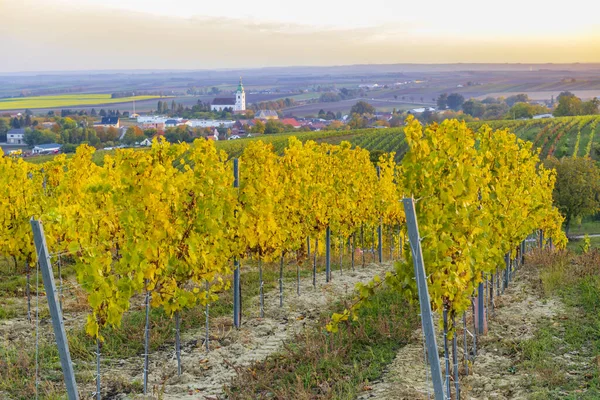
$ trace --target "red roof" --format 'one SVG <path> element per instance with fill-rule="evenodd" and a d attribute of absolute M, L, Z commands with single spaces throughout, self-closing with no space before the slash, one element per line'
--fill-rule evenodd
<path fill-rule="evenodd" d="M 287 125 L 291 125 L 296 128 L 301 126 L 301 124 L 294 118 L 286 118 L 281 120 L 280 120 L 282 124 Z"/>

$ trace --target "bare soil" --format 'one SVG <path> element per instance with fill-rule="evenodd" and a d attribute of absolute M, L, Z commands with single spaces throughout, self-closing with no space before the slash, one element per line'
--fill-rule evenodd
<path fill-rule="evenodd" d="M 315 322 L 329 304 L 351 297 L 356 282 L 366 282 L 392 268 L 391 264 L 384 263 L 383 265 L 371 264 L 364 268 L 359 267 L 354 271 L 333 271 L 332 281 L 326 284 L 321 273 L 318 277 L 317 288 L 312 287 L 312 278 L 300 280 L 300 296 L 296 295 L 296 283 L 287 283 L 284 289 L 284 306 L 279 308 L 279 294 L 277 290 L 265 294 L 265 318 L 259 318 L 259 298 L 244 306 L 244 315 L 241 328 L 237 330 L 232 327 L 231 317 L 224 317 L 211 321 L 209 346 L 211 352 L 205 353 L 203 339 L 206 331 L 187 332 L 182 334 L 182 358 L 183 372 L 181 376 L 177 376 L 177 366 L 174 349 L 169 348 L 150 354 L 150 362 L 149 387 L 163 399 L 215 399 L 222 395 L 224 386 L 236 375 L 235 368 L 249 365 L 281 350 L 284 343 L 288 342 L 305 327 Z M 143 372 L 141 359 L 123 360 L 109 369 L 111 375 L 118 374 L 122 379 L 142 381 Z M 141 396 L 118 396 L 122 398 L 141 398 Z"/>
<path fill-rule="evenodd" d="M 461 399 L 499 399 L 528 399 L 527 383 L 531 378 L 525 369 L 517 368 L 518 361 L 516 354 L 521 343 L 532 338 L 538 327 L 549 319 L 559 318 L 566 308 L 558 298 L 541 298 L 532 287 L 532 273 L 523 268 L 518 274 L 505 293 L 495 299 L 495 312 L 488 319 L 489 330 L 487 335 L 478 337 L 477 354 L 473 363 L 469 367 L 469 376 L 464 376 L 464 358 L 459 356 Z M 372 384 L 358 399 L 370 399 L 393 400 L 424 399 L 433 398 L 433 391 L 430 380 L 426 380 L 422 331 L 417 329 L 413 336 L 413 342 L 401 349 L 381 380 Z M 443 368 L 443 338 L 438 334 L 437 343 Z M 459 354 L 463 355 L 462 336 L 462 329 L 459 329 Z M 451 383 L 454 399 L 454 382 Z M 473 346 L 470 339 L 468 346 Z"/>

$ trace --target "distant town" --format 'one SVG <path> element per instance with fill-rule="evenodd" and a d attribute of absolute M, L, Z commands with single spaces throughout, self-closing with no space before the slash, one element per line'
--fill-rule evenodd
<path fill-rule="evenodd" d="M 432 86 L 430 82 L 416 79 L 388 81 L 384 84 L 374 83 L 358 83 L 352 86 L 321 85 L 311 94 L 298 93 L 284 90 L 255 89 L 255 98 L 264 100 L 247 103 L 247 94 L 242 77 L 227 92 L 216 87 L 200 89 L 191 86 L 184 97 L 158 95 L 153 92 L 144 93 L 144 111 L 136 111 L 136 92 L 114 92 L 109 99 L 131 99 L 131 101 L 117 105 L 60 108 L 47 110 L 27 109 L 21 112 L 0 112 L 0 144 L 5 153 L 16 152 L 25 156 L 63 152 L 74 152 L 78 144 L 86 143 L 100 149 L 150 146 L 155 138 L 162 137 L 170 142 L 190 142 L 199 138 L 216 141 L 233 140 L 264 135 L 326 130 L 350 130 L 366 128 L 382 129 L 402 126 L 408 115 L 413 115 L 423 123 L 439 122 L 452 117 L 465 121 L 511 119 L 538 119 L 558 116 L 598 114 L 600 102 L 596 96 L 585 101 L 566 89 L 543 100 L 534 100 L 526 93 L 519 93 L 508 96 L 487 96 L 467 97 L 470 93 L 477 94 L 483 84 L 477 81 L 458 83 L 442 93 L 438 87 L 435 97 L 416 96 L 413 92 Z M 43 99 L 22 94 L 15 100 Z M 192 96 L 204 96 L 191 105 L 187 98 Z M 574 82 L 562 81 L 561 85 L 567 87 Z M 154 101 L 155 107 L 148 109 L 149 101 Z M 340 104 L 348 104 L 347 109 L 340 109 Z M 312 108 L 315 112 L 309 116 L 306 112 Z"/>

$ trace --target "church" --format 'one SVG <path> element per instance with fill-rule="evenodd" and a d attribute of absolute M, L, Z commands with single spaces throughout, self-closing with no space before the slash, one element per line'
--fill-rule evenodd
<path fill-rule="evenodd" d="M 240 79 L 235 98 L 215 98 L 211 105 L 211 111 L 221 111 L 225 109 L 231 108 L 235 113 L 240 113 L 245 111 L 246 107 L 245 92 L 242 83 L 242 79 L 240 76 Z"/>

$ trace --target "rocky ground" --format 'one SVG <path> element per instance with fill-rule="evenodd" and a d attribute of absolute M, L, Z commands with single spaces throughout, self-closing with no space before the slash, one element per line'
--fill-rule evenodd
<path fill-rule="evenodd" d="M 494 315 L 490 315 L 488 322 L 488 335 L 478 337 L 477 355 L 469 368 L 469 376 L 464 375 L 463 357 L 459 357 L 461 380 L 461 399 L 499 399 L 528 399 L 528 381 L 530 377 L 527 371 L 517 367 L 518 361 L 515 354 L 521 343 L 531 339 L 539 326 L 549 320 L 561 317 L 566 310 L 558 298 L 541 298 L 532 287 L 532 274 L 523 269 L 504 294 L 496 298 Z M 380 381 L 374 383 L 359 399 L 404 400 L 434 398 L 431 382 L 427 380 L 424 358 L 423 339 L 422 332 L 419 330 L 413 333 L 413 342 L 402 348 Z M 440 357 L 443 365 L 443 339 L 439 335 L 437 339 Z M 459 354 L 463 355 L 462 336 L 462 329 L 459 329 Z M 454 384 L 452 380 L 452 392 L 455 399 Z M 470 339 L 468 346 L 473 346 Z"/>

